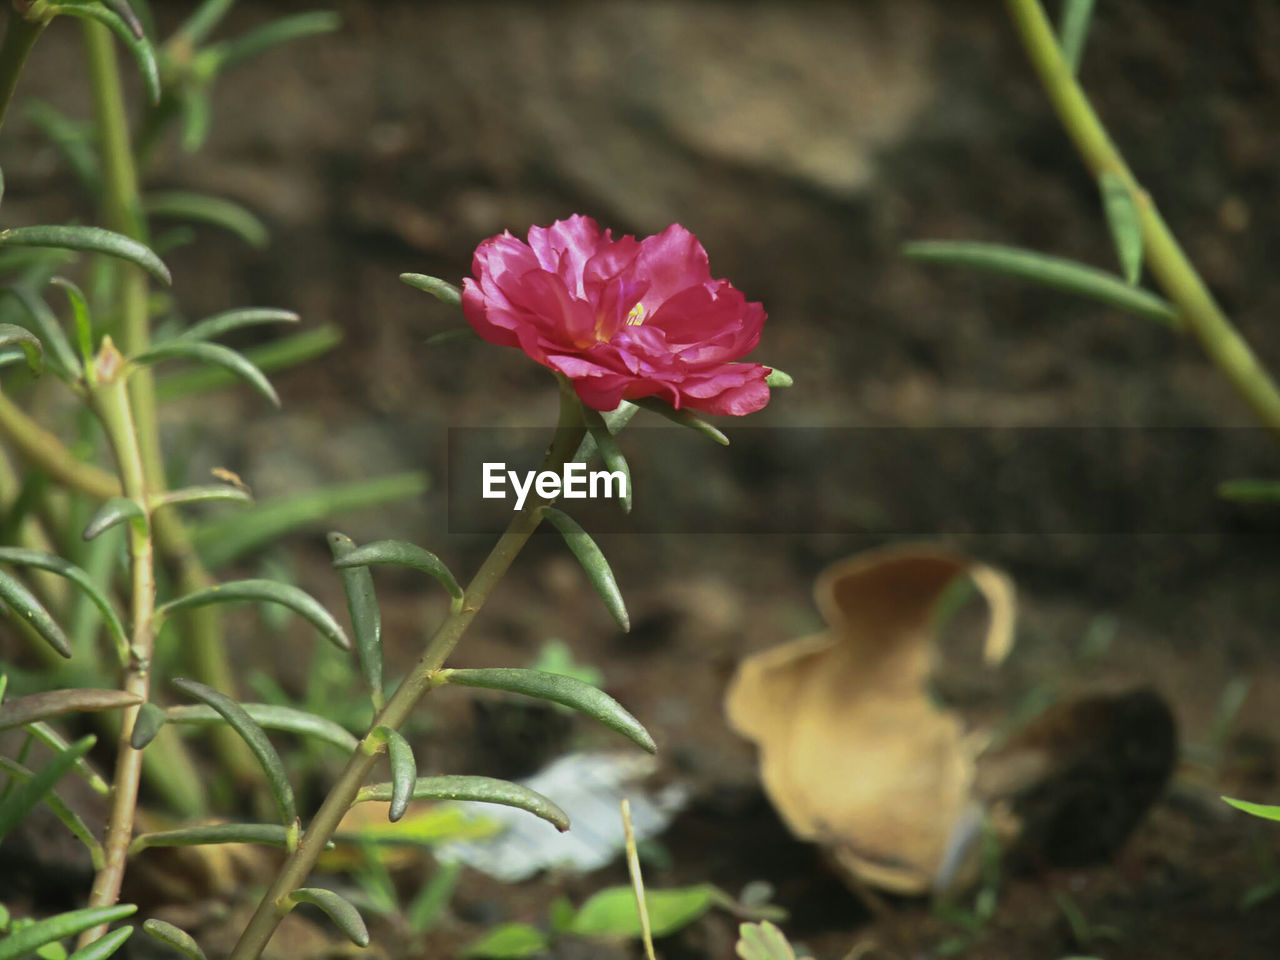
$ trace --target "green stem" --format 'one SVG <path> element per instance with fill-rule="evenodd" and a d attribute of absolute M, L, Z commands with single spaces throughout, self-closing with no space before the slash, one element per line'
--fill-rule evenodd
<path fill-rule="evenodd" d="M 370 731 L 382 726 L 398 730 L 431 687 L 434 673 L 440 669 L 492 591 L 540 523 L 547 500 L 537 500 L 516 514 L 465 590 L 462 604 L 442 622 L 415 666 L 371 724 Z M 371 732 L 356 749 L 301 839 L 298 848 L 290 855 L 254 914 L 231 955 L 229 960 L 256 960 L 264 950 L 280 920 L 290 907 L 289 895 L 302 885 L 368 776 L 381 750 Z M 542 470 L 557 470 L 573 456 L 585 433 L 579 401 L 567 381 L 561 380 L 560 417 L 555 438 L 543 461 Z"/>
<path fill-rule="evenodd" d="M 1146 261 L 1157 282 L 1212 361 L 1229 380 L 1265 426 L 1280 440 L 1280 392 L 1245 340 L 1222 311 L 1164 221 L 1148 194 L 1142 189 L 1104 127 L 1063 56 L 1055 33 L 1038 0 L 1006 0 L 1008 11 L 1028 55 L 1055 110 L 1082 159 L 1096 177 L 1108 172 L 1121 178 L 1135 199 L 1141 222 Z"/>
<path fill-rule="evenodd" d="M 56 436 L 40 427 L 4 394 L 0 391 L 0 431 L 22 458 L 38 467 L 59 483 L 99 499 L 106 499 L 120 494 L 120 484 L 109 472 L 75 458 Z"/>
<path fill-rule="evenodd" d="M 123 711 L 104 846 L 104 866 L 96 874 L 88 903 L 89 908 L 116 904 L 123 879 L 133 827 L 144 753 L 133 748 L 130 741 L 139 705 Z M 108 373 L 91 391 L 91 404 L 102 423 L 117 462 L 124 494 L 139 504 L 145 512 L 149 501 L 147 482 L 125 378 L 123 361 L 108 336 L 95 363 Z M 129 525 L 131 644 L 131 655 L 121 688 L 147 702 L 150 690 L 150 665 L 154 641 L 152 622 L 155 600 L 154 549 L 149 518 Z M 82 933 L 78 944 L 83 947 L 105 933 L 105 924 Z"/>
<path fill-rule="evenodd" d="M 98 22 L 86 21 L 82 24 L 103 166 L 103 216 L 107 226 L 145 243 L 146 225 L 141 206 L 137 170 L 113 39 L 109 31 Z M 202 681 L 234 696 L 234 675 L 227 660 L 219 610 L 207 607 L 191 612 L 186 618 L 193 673 Z M 157 494 L 165 489 L 165 472 L 160 448 L 153 374 L 148 366 L 132 374 L 129 390 L 148 487 Z M 129 264 L 116 262 L 120 330 L 123 353 L 132 356 L 146 351 L 150 343 L 148 280 L 143 271 Z M 190 592 L 212 584 L 196 553 L 181 519 L 169 509 L 155 517 L 156 538 L 167 557 L 176 565 L 180 591 Z M 246 782 L 256 775 L 257 765 L 242 741 L 229 728 L 216 731 L 213 741 L 220 761 L 235 781 Z"/>
<path fill-rule="evenodd" d="M 15 90 L 20 75 L 30 51 L 48 23 L 46 19 L 29 20 L 21 12 L 17 3 L 13 3 L 10 7 L 3 42 L 0 46 L 0 126 L 2 126 Z"/>

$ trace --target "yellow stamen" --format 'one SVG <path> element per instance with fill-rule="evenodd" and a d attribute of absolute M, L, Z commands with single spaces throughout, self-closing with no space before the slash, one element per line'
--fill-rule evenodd
<path fill-rule="evenodd" d="M 646 309 L 642 303 L 637 303 L 629 312 L 626 319 L 626 324 L 630 326 L 637 326 L 642 325 L 646 317 Z"/>

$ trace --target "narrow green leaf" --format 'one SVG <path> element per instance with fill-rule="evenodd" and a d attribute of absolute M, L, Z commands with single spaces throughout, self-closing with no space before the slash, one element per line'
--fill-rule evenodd
<path fill-rule="evenodd" d="M 86 541 L 93 540 L 105 531 L 126 521 L 134 521 L 145 526 L 147 519 L 146 513 L 136 501 L 123 497 L 113 497 L 104 502 L 87 524 L 81 536 Z"/>
<path fill-rule="evenodd" d="M 310 595 L 295 586 L 264 579 L 247 579 L 219 584 L 195 591 L 162 605 L 156 612 L 157 630 L 160 621 L 177 611 L 216 603 L 239 602 L 266 602 L 279 604 L 293 611 L 308 621 L 328 640 L 342 650 L 349 651 L 351 646 L 344 630 L 324 607 Z"/>
<path fill-rule="evenodd" d="M 123 926 L 107 933 L 85 946 L 68 955 L 67 960 L 102 960 L 113 955 L 130 937 L 134 931 L 133 926 Z"/>
<path fill-rule="evenodd" d="M 39 375 L 43 368 L 43 348 L 39 339 L 25 328 L 12 324 L 0 323 L 0 347 L 17 346 L 21 349 L 28 366 L 34 374 Z"/>
<path fill-rule="evenodd" d="M 143 198 L 143 209 L 152 217 L 186 220 L 219 227 L 233 234 L 250 246 L 260 249 L 265 248 L 269 238 L 266 226 L 249 210 L 239 203 L 225 198 L 188 191 L 167 191 L 147 194 Z"/>
<path fill-rule="evenodd" d="M 917 260 L 990 272 L 1034 282 L 1093 299 L 1137 315 L 1174 325 L 1180 322 L 1173 306 L 1160 297 L 1142 288 L 1131 286 L 1112 274 L 1077 262 L 1004 245 L 964 241 L 924 241 L 906 244 L 903 249 L 904 255 Z"/>
<path fill-rule="evenodd" d="M 211 98 L 207 83 L 180 91 L 181 129 L 181 146 L 186 153 L 195 153 L 203 146 L 207 139 L 211 123 Z"/>
<path fill-rule="evenodd" d="M 548 936 L 537 928 L 525 923 L 507 923 L 496 927 L 463 948 L 462 956 L 471 960 L 522 960 L 548 953 L 551 947 Z"/>
<path fill-rule="evenodd" d="M 31 567 L 51 572 L 74 583 L 99 611 L 103 621 L 118 648 L 127 648 L 129 641 L 124 626 L 113 605 L 107 596 L 98 586 L 88 572 L 56 555 L 39 551 L 5 547 L 0 549 L 0 563 Z"/>
<path fill-rule="evenodd" d="M 245 742 L 258 760 L 267 777 L 283 823 L 288 828 L 298 819 L 294 796 L 283 762 L 263 730 L 240 705 L 225 695 L 199 682 L 177 678 L 172 681 L 174 686 L 196 699 L 201 701 L 219 713 Z"/>
<path fill-rule="evenodd" d="M 328 324 L 323 326 L 299 332 L 243 351 L 243 355 L 265 374 L 292 368 L 324 354 L 339 344 L 343 337 L 337 325 Z M 223 388 L 236 383 L 238 378 L 221 367 L 206 367 L 190 370 L 178 375 L 166 375 L 157 382 L 157 399 L 162 402 Z"/>
<path fill-rule="evenodd" d="M 542 514 L 561 534 L 570 550 L 588 575 L 590 582 L 621 629 L 625 632 L 630 630 L 629 616 L 612 571 L 602 552 L 585 530 L 566 514 L 554 508 L 546 507 Z"/>
<path fill-rule="evenodd" d="M 766 385 L 772 389 L 783 389 L 792 387 L 794 384 L 794 379 L 787 373 L 773 366 L 766 378 Z"/>
<path fill-rule="evenodd" d="M 228 310 L 210 316 L 196 323 L 179 334 L 176 339 L 187 341 L 203 341 L 214 340 L 235 330 L 273 323 L 297 323 L 301 320 L 297 313 L 285 309 L 253 307 Z"/>
<path fill-rule="evenodd" d="M 118 15 L 125 23 L 133 36 L 137 39 L 143 39 L 145 35 L 143 24 L 127 0 L 102 0 L 103 4 Z"/>
<path fill-rule="evenodd" d="M 1228 500 L 1246 503 L 1269 503 L 1280 502 L 1280 480 L 1260 479 L 1235 479 L 1221 482 L 1217 488 L 1218 497 Z"/>
<path fill-rule="evenodd" d="M 236 513 L 205 521 L 196 527 L 193 535 L 198 552 L 209 568 L 217 569 L 245 556 L 265 545 L 274 543 L 290 532 L 322 523 L 335 515 L 421 495 L 429 486 L 426 476 L 420 473 L 400 473 L 342 484 L 330 485 L 258 502 Z"/>
<path fill-rule="evenodd" d="M 192 937 L 179 927 L 164 921 L 152 918 L 145 921 L 142 926 L 144 931 L 151 936 L 178 951 L 190 960 L 207 960 L 205 953 Z"/>
<path fill-rule="evenodd" d="M 433 928 L 456 890 L 462 871 L 462 862 L 451 861 L 449 862 L 437 862 L 429 880 L 423 884 L 405 911 L 405 919 L 411 931 L 418 934 L 424 934 Z"/>
<path fill-rule="evenodd" d="M 153 741 L 165 724 L 167 719 L 166 710 L 153 702 L 147 702 L 142 705 L 136 717 L 131 735 L 130 744 L 134 750 L 143 750 Z"/>
<path fill-rule="evenodd" d="M 479 341 L 479 337 L 471 327 L 462 327 L 443 331 L 427 338 L 423 345 L 429 348 L 460 340 Z"/>
<path fill-rule="evenodd" d="M 564 811 L 546 797 L 519 784 L 489 777 L 448 775 L 443 776 L 418 778 L 414 784 L 411 799 L 470 801 L 498 804 L 523 809 L 549 822 L 562 832 L 569 830 L 569 820 Z M 393 793 L 393 783 L 383 783 L 361 787 L 354 802 L 391 801 Z"/>
<path fill-rule="evenodd" d="M 1077 73 L 1082 59 L 1093 11 L 1095 0 L 1063 0 L 1060 17 L 1059 30 L 1059 41 L 1063 57 L 1072 73 Z"/>
<path fill-rule="evenodd" d="M 0 802 L 0 838 L 5 835 L 36 805 L 50 795 L 54 786 L 96 742 L 96 737 L 89 735 L 77 741 L 68 749 L 54 756 L 49 762 Z"/>
<path fill-rule="evenodd" d="M 1280 821 L 1280 805 L 1267 805 L 1221 796 L 1223 801 L 1241 811 L 1260 818 L 1275 821 Z"/>
<path fill-rule="evenodd" d="M 598 688 L 573 677 L 536 670 L 509 668 L 487 668 L 483 669 L 445 669 L 436 674 L 441 680 L 454 685 L 499 690 L 547 700 L 577 710 L 619 733 L 650 753 L 656 752 L 656 744 L 640 722 L 615 700 Z"/>
<path fill-rule="evenodd" d="M 61 154 L 82 187 L 91 195 L 97 195 L 100 182 L 100 172 L 93 140 L 92 124 L 75 122 L 50 104 L 41 100 L 28 100 L 24 106 L 24 115 L 54 146 Z"/>
<path fill-rule="evenodd" d="M 94 869 L 101 870 L 106 862 L 102 846 L 80 817 L 50 787 L 37 803 L 43 801 L 62 824 L 88 849 Z M 30 783 L 36 776 L 32 771 L 21 764 L 6 757 L 0 756 L 0 770 L 19 783 Z M 59 758 L 73 749 L 69 747 L 55 755 Z M 70 766 L 82 759 L 82 753 L 76 756 Z"/>
<path fill-rule="evenodd" d="M 42 946 L 71 937 L 100 924 L 118 921 L 134 914 L 137 909 L 135 905 L 115 905 L 117 906 L 89 908 L 69 911 L 33 924 L 0 940 L 0 960 L 17 960 L 26 956 Z"/>
<path fill-rule="evenodd" d="M 276 407 L 280 406 L 279 397 L 262 371 L 241 353 L 219 344 L 197 341 L 173 340 L 154 345 L 144 353 L 133 358 L 134 362 L 141 364 L 152 364 L 163 360 L 176 359 L 194 360 L 213 364 L 245 380 L 256 389 Z"/>
<path fill-rule="evenodd" d="M 25 725 L 23 729 L 34 739 L 44 744 L 51 752 L 60 753 L 70 749 L 70 742 L 44 721 L 36 721 Z M 110 796 L 110 786 L 94 769 L 84 756 L 75 762 L 75 770 L 95 792 L 104 797 Z M 114 693 L 120 693 L 123 691 L 110 691 Z"/>
<path fill-rule="evenodd" d="M 92 342 L 92 320 L 87 301 L 81 289 L 73 282 L 63 277 L 56 276 L 50 279 L 50 284 L 61 288 L 65 293 L 71 306 L 81 360 L 86 363 L 90 362 L 94 354 Z"/>
<path fill-rule="evenodd" d="M 62 379 L 73 380 L 80 376 L 82 368 L 56 316 L 41 296 L 25 284 L 18 283 L 0 287 L 0 292 L 7 292 L 14 296 L 31 322 L 32 331 L 36 336 L 43 348 L 47 348 L 54 372 Z"/>
<path fill-rule="evenodd" d="M 623 400 L 615 410 L 606 412 L 601 415 L 610 434 L 617 435 L 634 417 L 640 408 L 634 403 Z M 575 462 L 588 462 L 599 452 L 595 439 L 589 431 L 571 460 Z"/>
<path fill-rule="evenodd" d="M 618 938 L 637 938 L 641 936 L 640 916 L 633 889 L 629 886 L 617 886 L 600 891 L 589 898 L 574 917 L 570 930 L 576 935 Z M 645 901 L 654 937 L 664 937 L 679 931 L 705 914 L 715 902 L 713 888 L 705 884 L 682 888 L 646 891 Z"/>
<path fill-rule="evenodd" d="M 53 690 L 14 698 L 0 704 L 0 730 L 31 724 L 63 716 L 76 712 L 94 712 L 124 708 L 138 704 L 141 700 L 137 695 L 120 690 L 77 688 Z"/>
<path fill-rule="evenodd" d="M 795 953 L 786 938 L 776 926 L 768 921 L 757 923 L 742 923 L 739 928 L 739 939 L 736 945 L 736 954 L 743 960 L 795 960 Z"/>
<path fill-rule="evenodd" d="M 253 498 L 247 489 L 229 484 L 208 484 L 182 488 L 165 492 L 153 500 L 153 508 L 162 506 L 214 501 L 245 503 L 253 503 Z"/>
<path fill-rule="evenodd" d="M 97 21 L 110 29 L 130 51 L 136 61 L 149 100 L 152 105 L 159 104 L 161 94 L 159 71 L 153 48 L 146 37 L 135 35 L 130 23 L 98 0 L 61 0 L 51 7 L 51 12 Z"/>
<path fill-rule="evenodd" d="M 369 543 L 355 549 L 334 562 L 334 567 L 344 570 L 371 565 L 395 565 L 409 567 L 428 574 L 441 583 L 456 602 L 463 598 L 463 589 L 449 570 L 435 554 L 408 542 L 396 540 L 381 540 Z"/>
<path fill-rule="evenodd" d="M 655 398 L 649 397 L 634 401 L 638 406 L 655 413 L 677 424 L 694 430 L 723 446 L 729 445 L 729 439 L 724 433 L 689 410 L 675 410 L 666 403 Z"/>
<path fill-rule="evenodd" d="M 200 46 L 226 15 L 236 0 L 203 0 L 174 33 L 168 43 L 169 47 L 180 46 L 194 48 Z"/>
<path fill-rule="evenodd" d="M 316 738 L 329 743 L 348 754 L 358 749 L 358 739 L 344 728 L 330 719 L 298 709 L 282 705 L 259 703 L 243 703 L 239 706 L 262 728 Z M 165 712 L 167 723 L 208 726 L 225 722 L 224 718 L 210 707 L 202 705 L 183 705 L 168 708 Z"/>
<path fill-rule="evenodd" d="M 1099 178 L 1099 185 L 1106 217 L 1123 275 L 1127 283 L 1132 286 L 1136 285 L 1140 277 L 1143 257 L 1143 238 L 1140 218 L 1135 199 L 1128 186 L 1122 178 L 1112 173 L 1104 173 Z"/>
<path fill-rule="evenodd" d="M 384 726 L 379 728 L 388 746 L 388 755 L 392 776 L 392 792 L 388 819 L 392 822 L 397 822 L 402 818 L 412 797 L 417 778 L 417 765 L 412 749 L 406 739 L 396 730 Z"/>
<path fill-rule="evenodd" d="M 307 37 L 331 32 L 339 28 L 342 22 L 336 13 L 320 10 L 280 17 L 244 34 L 240 37 L 209 46 L 208 51 L 216 60 L 221 70 L 260 54 L 276 46 Z"/>
<path fill-rule="evenodd" d="M 364 679 L 370 691 L 375 710 L 380 710 L 385 701 L 383 686 L 383 658 L 381 628 L 381 617 L 371 574 L 366 566 L 339 568 L 355 640 L 356 653 Z M 328 534 L 328 541 L 335 563 L 356 551 L 355 543 L 341 532 L 333 531 Z"/>
<path fill-rule="evenodd" d="M 318 907 L 333 921 L 335 925 L 357 945 L 366 948 L 370 942 L 368 930 L 357 909 L 345 899 L 333 891 L 321 888 L 299 888 L 290 895 L 292 900 L 297 903 L 309 903 Z"/>
<path fill-rule="evenodd" d="M 299 887 L 288 896 L 297 904 L 313 904 L 323 910 L 336 927 L 346 934 L 357 947 L 369 947 L 369 928 L 365 927 L 365 921 L 358 910 L 347 901 L 332 891 L 321 887 Z"/>
<path fill-rule="evenodd" d="M 13 615 L 22 619 L 46 642 L 63 657 L 70 659 L 72 652 L 64 632 L 40 602 L 18 579 L 0 570 L 0 600 L 11 610 Z"/>
<path fill-rule="evenodd" d="M 124 235 L 98 227 L 61 225 L 43 226 L 9 228 L 0 232 L 0 247 L 34 247 L 63 249 L 109 255 L 131 262 L 145 270 L 166 285 L 171 284 L 171 277 L 167 267 L 148 247 Z"/>
<path fill-rule="evenodd" d="M 589 433 L 595 441 L 597 449 L 607 469 L 622 474 L 624 487 L 624 495 L 622 499 L 624 513 L 630 513 L 632 506 L 632 486 L 629 466 L 606 422 L 598 411 L 583 405 L 583 414 Z"/>
<path fill-rule="evenodd" d="M 140 834 L 132 842 L 128 853 L 133 856 L 149 848 L 210 845 L 233 843 L 250 843 L 280 847 L 287 847 L 289 829 L 281 825 L 254 823 L 219 823 L 180 828 L 164 831 Z"/>
<path fill-rule="evenodd" d="M 445 304 L 455 307 L 461 307 L 461 289 L 443 280 L 425 275 L 413 273 L 401 273 L 400 280 L 416 289 L 430 294 Z"/>

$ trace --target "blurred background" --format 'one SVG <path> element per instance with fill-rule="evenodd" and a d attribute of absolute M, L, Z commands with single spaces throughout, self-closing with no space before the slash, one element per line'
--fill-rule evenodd
<path fill-rule="evenodd" d="M 356 540 L 403 536 L 441 553 L 461 575 L 473 570 L 492 538 L 450 534 L 444 495 L 448 428 L 551 425 L 556 395 L 548 374 L 517 352 L 466 342 L 426 347 L 427 337 L 461 323 L 458 313 L 396 280 L 406 270 L 461 282 L 480 239 L 583 212 L 620 233 L 650 234 L 677 220 L 700 236 L 713 268 L 769 311 L 758 357 L 796 379 L 745 427 L 1248 427 L 1251 417 L 1193 342 L 1147 321 L 1041 289 L 907 262 L 899 246 L 919 238 L 979 239 L 1023 245 L 1110 268 L 1113 254 L 1094 185 L 1061 132 L 998 4 L 976 0 L 516 3 L 339 2 L 340 32 L 293 43 L 231 72 L 215 88 L 208 145 L 195 155 L 166 139 L 147 178 L 152 188 L 194 188 L 242 201 L 268 224 L 272 242 L 260 251 L 210 227 L 168 256 L 182 313 L 192 319 L 245 303 L 297 309 L 306 327 L 335 327 L 341 345 L 275 380 L 285 406 L 276 414 L 244 388 L 168 404 L 163 417 L 176 471 L 198 480 L 214 465 L 234 469 L 262 498 L 413 469 L 431 477 L 426 494 L 334 521 Z M 828 563 L 891 538 L 849 526 L 868 492 L 844 481 L 860 458 L 856 432 L 835 429 L 791 450 L 761 442 L 729 468 L 709 449 L 694 468 L 649 443 L 628 447 L 638 500 L 651 477 L 752 490 L 761 511 L 803 501 L 809 518 L 792 533 L 601 535 L 631 609 L 634 632 L 620 635 L 559 543 L 541 538 L 521 560 L 456 656 L 456 665 L 526 665 L 559 636 L 658 737 L 662 777 L 687 785 L 693 800 L 664 840 L 670 860 L 650 881 L 772 882 L 798 936 L 824 956 L 841 957 L 863 933 L 909 919 L 938 941 L 946 924 L 916 904 L 875 920 L 810 848 L 790 840 L 759 792 L 753 749 L 722 720 L 724 686 L 742 656 L 820 629 L 811 582 Z M 1276 560 L 1273 518 L 1246 511 L 1194 535 L 989 534 L 965 495 L 983 487 L 961 456 L 893 478 L 949 518 L 944 542 L 1008 570 L 1020 589 L 1019 643 L 1007 667 L 970 692 L 989 711 L 1132 683 L 1153 683 L 1173 706 L 1184 743 L 1214 746 L 1213 763 L 1184 763 L 1181 780 L 1274 800 Z M 1125 154 L 1226 309 L 1266 362 L 1279 367 L 1280 221 L 1280 7 L 1271 1 L 1109 0 L 1099 4 L 1081 76 Z M 1276 831 L 1178 800 L 1176 789 L 1138 832 L 1130 861 L 1078 875 L 1070 892 L 1088 915 L 1123 932 L 1114 956 L 1273 957 L 1280 926 L 1272 909 L 1239 914 L 1240 897 L 1275 875 Z M 502 727 L 458 699 L 430 706 L 436 732 L 414 743 L 431 769 L 521 776 L 566 750 L 571 734 L 521 717 L 516 750 Z M 1 150 L 7 224 L 93 218 L 57 153 L 16 115 Z M 1081 945 L 1048 888 L 1032 880 L 967 956 L 1057 956 Z M 77 30 L 59 20 L 35 54 L 18 93 L 88 117 Z M 444 605 L 409 578 L 379 577 L 391 668 L 404 669 Z M 474 877 L 454 905 L 464 925 L 530 918 L 558 889 L 592 890 L 603 881 L 589 877 L 523 885 L 517 894 Z M 343 604 L 319 525 L 239 563 L 251 571 L 273 563 L 337 609 Z M 244 661 L 297 687 L 306 669 L 295 644 L 244 643 Z M 221 29 L 228 35 L 314 3 L 239 3 Z M 667 956 L 722 955 L 725 932 L 702 929 L 668 948 Z M 164 37 L 193 4 L 154 3 Z M 1223 691 L 1248 692 L 1222 732 Z M 1277 464 L 1265 437 L 1256 436 L 1258 470 Z M 1220 481 L 1212 461 L 1169 464 Z M 1008 495 L 1051 511 L 1038 489 Z"/>

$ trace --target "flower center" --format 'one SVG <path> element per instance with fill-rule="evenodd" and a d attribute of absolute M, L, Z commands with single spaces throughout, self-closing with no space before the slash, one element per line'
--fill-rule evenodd
<path fill-rule="evenodd" d="M 629 312 L 626 318 L 626 324 L 629 326 L 638 326 L 644 323 L 647 312 L 645 306 L 641 303 L 637 303 Z"/>

